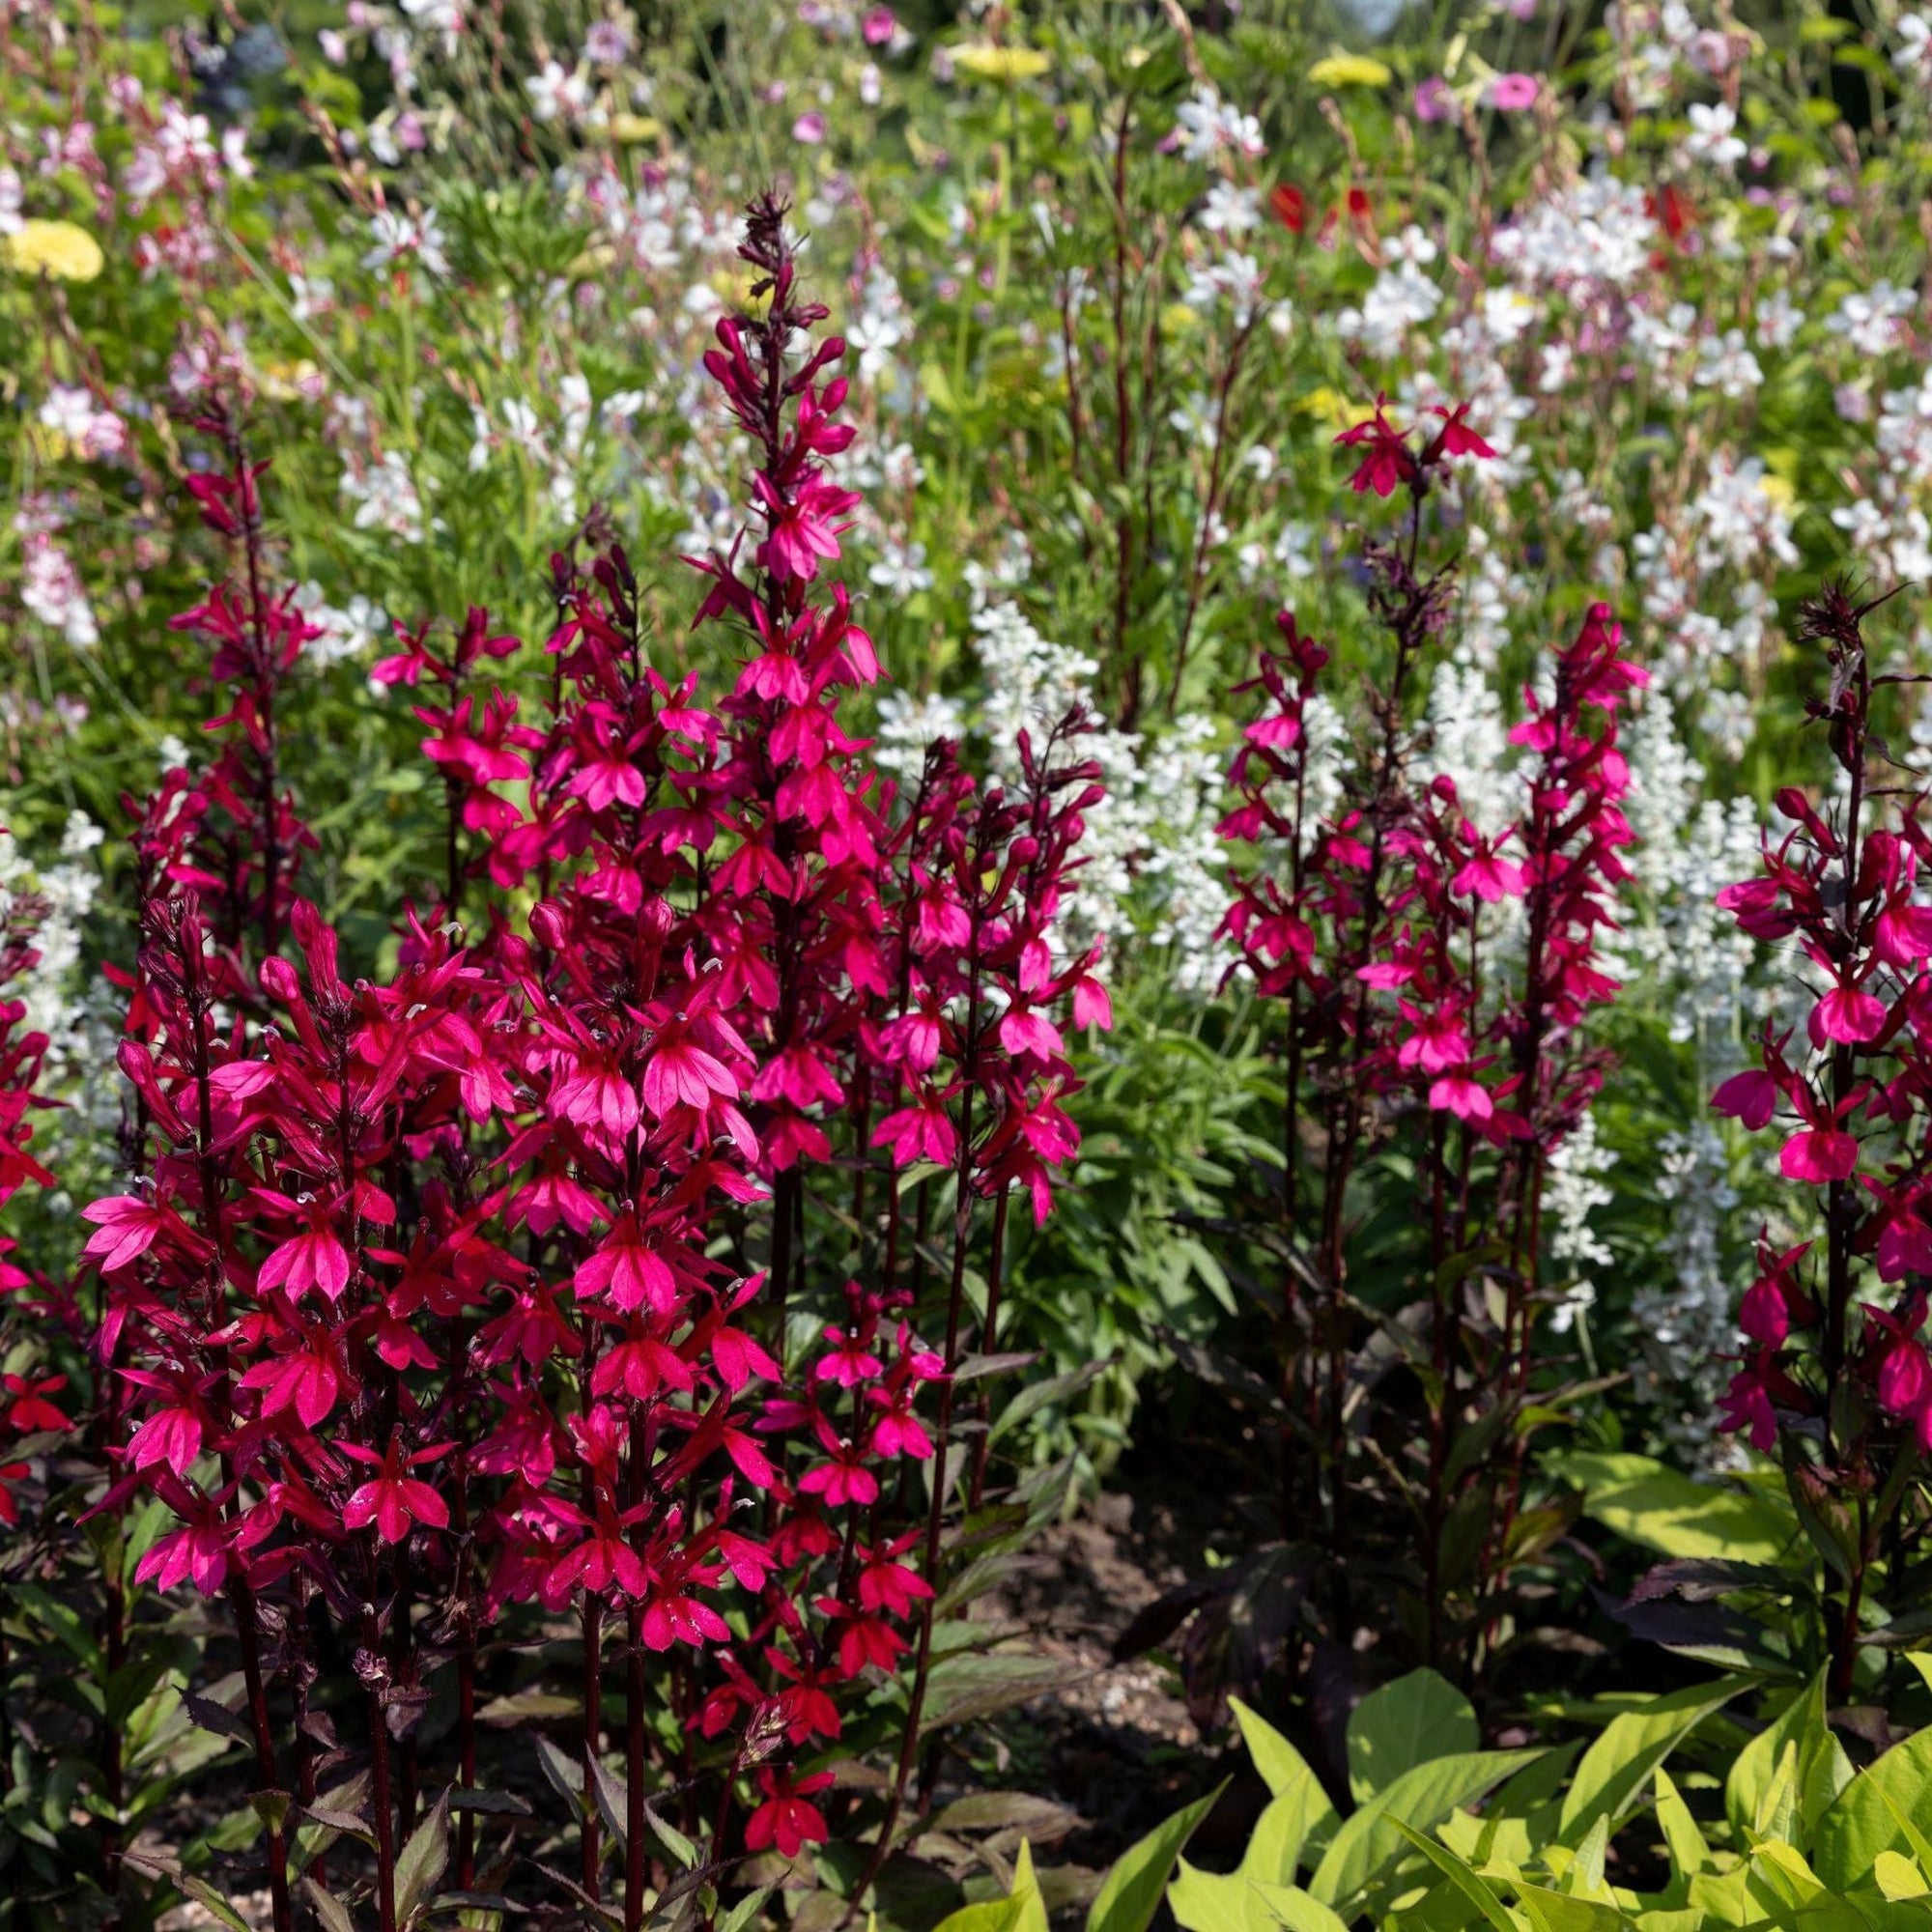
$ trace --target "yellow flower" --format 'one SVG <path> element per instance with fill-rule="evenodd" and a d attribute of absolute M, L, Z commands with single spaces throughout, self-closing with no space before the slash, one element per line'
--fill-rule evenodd
<path fill-rule="evenodd" d="M 1200 327 L 1202 319 L 1198 311 L 1184 302 L 1175 301 L 1163 306 L 1159 314 L 1160 331 L 1163 337 L 1170 340 L 1191 333 Z"/>
<path fill-rule="evenodd" d="M 656 140 L 662 131 L 662 125 L 656 118 L 626 112 L 620 112 L 612 116 L 610 123 L 610 131 L 613 140 L 621 145 L 634 145 Z"/>
<path fill-rule="evenodd" d="M 1341 54 L 1320 60 L 1309 70 L 1308 79 L 1320 87 L 1345 87 L 1350 86 L 1385 87 L 1393 77 L 1391 70 L 1381 62 L 1369 56 Z"/>
<path fill-rule="evenodd" d="M 64 281 L 88 282 L 99 276 L 105 262 L 99 245 L 88 231 L 70 221 L 34 218 L 24 221 L 21 227 L 4 241 L 7 265 L 21 272 L 43 273 Z"/>
<path fill-rule="evenodd" d="M 970 43 L 952 48 L 952 61 L 956 67 L 980 77 L 1007 83 L 1037 77 L 1049 70 L 1051 62 L 1045 53 L 1034 48 L 984 43 Z"/>
<path fill-rule="evenodd" d="M 771 306 L 771 290 L 766 288 L 754 298 L 753 291 L 753 282 L 759 279 L 749 272 L 721 270 L 710 278 L 710 285 L 729 307 L 753 321 L 762 320 Z"/>
<path fill-rule="evenodd" d="M 277 358 L 259 365 L 256 372 L 263 391 L 273 400 L 284 402 L 301 401 L 319 374 L 317 367 L 310 359 L 303 357 L 295 359 Z"/>
<path fill-rule="evenodd" d="M 1334 388 L 1324 385 L 1310 392 L 1299 400 L 1299 407 L 1313 416 L 1325 431 L 1338 433 L 1350 427 L 1364 415 L 1363 410 Z"/>

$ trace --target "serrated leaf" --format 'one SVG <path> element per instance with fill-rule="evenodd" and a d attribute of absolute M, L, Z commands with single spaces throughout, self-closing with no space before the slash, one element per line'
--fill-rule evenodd
<path fill-rule="evenodd" d="M 1066 1834 L 1084 1822 L 1075 1811 L 1052 1800 L 1028 1792 L 991 1791 L 971 1794 L 945 1806 L 932 1820 L 929 1829 L 941 1833 L 1020 1831 L 1042 1841 Z"/>
<path fill-rule="evenodd" d="M 512 1695 L 497 1697 L 484 1705 L 477 1713 L 479 1721 L 495 1725 L 517 1725 L 527 1720 L 574 1716 L 582 1711 L 581 1699 L 563 1694 L 537 1690 L 526 1690 Z"/>
<path fill-rule="evenodd" d="M 395 1903 L 398 1925 L 407 1927 L 432 1900 L 448 1862 L 450 1805 L 446 1790 L 412 1833 L 397 1860 L 395 1869 Z"/>
<path fill-rule="evenodd" d="M 208 1882 L 191 1873 L 183 1872 L 176 1877 L 175 1882 L 186 1895 L 205 1907 L 234 1932 L 253 1932 L 247 1922 L 231 1903 Z"/>
<path fill-rule="evenodd" d="M 312 1878 L 304 1877 L 300 1882 L 301 1889 L 325 1932 L 355 1932 L 353 1918 L 344 1902 Z"/>
<path fill-rule="evenodd" d="M 970 1653 L 942 1660 L 930 1671 L 923 1729 L 929 1731 L 986 1718 L 1057 1689 L 1084 1674 L 1079 1667 L 1041 1658 L 1000 1653 Z"/>

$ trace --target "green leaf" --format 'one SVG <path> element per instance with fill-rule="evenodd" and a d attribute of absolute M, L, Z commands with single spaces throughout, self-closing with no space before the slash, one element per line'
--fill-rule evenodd
<path fill-rule="evenodd" d="M 737 1903 L 717 1920 L 718 1932 L 744 1932 L 754 1921 L 773 1889 L 773 1886 L 765 1886 L 758 1889 Z"/>
<path fill-rule="evenodd" d="M 1049 1919 L 1034 1866 L 1030 1841 L 1023 1837 L 1015 1862 L 1012 1898 L 1021 1907 L 1014 1923 L 1014 1932 L 1049 1932 Z"/>
<path fill-rule="evenodd" d="M 965 1906 L 948 1916 L 934 1928 L 934 1932 L 1018 1932 L 1024 1901 L 1016 1897 L 1007 1897 Z"/>
<path fill-rule="evenodd" d="M 1754 1736 L 1734 1760 L 1725 1787 L 1725 1811 L 1738 1837 L 1756 1821 L 1787 1746 L 1797 1746 L 1796 1790 L 1798 1814 L 1808 1833 L 1851 1778 L 1853 1767 L 1826 1721 L 1826 1685 L 1822 1670 L 1795 1696 L 1774 1722 Z"/>
<path fill-rule="evenodd" d="M 1270 1801 L 1258 1819 L 1239 1868 L 1244 1876 L 1264 1885 L 1293 1886 L 1308 1844 L 1312 1820 L 1311 1802 L 1319 1803 L 1332 1821 L 1334 1813 L 1319 1785 L 1311 1792 L 1292 1791 Z"/>
<path fill-rule="evenodd" d="M 1708 1843 L 1669 1774 L 1660 1765 L 1654 1775 L 1657 1814 L 1676 1878 L 1686 1884 L 1693 1874 L 1709 1869 L 1713 1862 Z"/>
<path fill-rule="evenodd" d="M 1850 1781 L 1818 1820 L 1812 1860 L 1821 1881 L 1834 1891 L 1850 1891 L 1866 1884 L 1881 1851 L 1910 1854 L 1922 1871 L 1932 1872 L 1932 1845 L 1927 1835 L 1932 1827 L 1932 1726 L 1890 1748 Z"/>
<path fill-rule="evenodd" d="M 1435 1865 L 1456 1890 L 1468 1900 L 1497 1932 L 1519 1932 L 1500 1895 L 1490 1882 L 1454 1852 L 1399 1819 L 1396 1829 Z"/>
<path fill-rule="evenodd" d="M 982 1719 L 1063 1686 L 1078 1672 L 1074 1665 L 1017 1654 L 963 1654 L 943 1660 L 931 1668 L 923 1730 L 927 1731 Z"/>
<path fill-rule="evenodd" d="M 447 1790 L 411 1834 L 395 1864 L 395 1903 L 398 1925 L 408 1926 L 432 1900 L 448 1861 L 450 1806 Z"/>
<path fill-rule="evenodd" d="M 1620 1536 L 1670 1557 L 1723 1558 L 1743 1562 L 1776 1564 L 1792 1548 L 1795 1525 L 1761 1497 L 1741 1491 L 1698 1483 L 1652 1459 L 1621 1453 L 1571 1451 L 1546 1459 L 1546 1471 L 1585 1491 L 1585 1512 Z"/>
<path fill-rule="evenodd" d="M 1360 1891 L 1406 1848 L 1399 1824 L 1406 1824 L 1429 1832 L 1459 1806 L 1469 1804 L 1542 1753 L 1536 1749 L 1456 1754 L 1406 1771 L 1340 1825 L 1307 1889 L 1319 1899 L 1348 1913 Z"/>
<path fill-rule="evenodd" d="M 1438 1758 L 1478 1751 L 1482 1738 L 1472 1706 L 1449 1682 L 1433 1669 L 1419 1668 L 1367 1695 L 1350 1716 L 1346 1733 L 1351 1795 L 1360 1804 L 1414 1766 Z"/>
<path fill-rule="evenodd" d="M 1225 1780 L 1207 1795 L 1173 1815 L 1133 1845 L 1114 1863 L 1089 1909 L 1086 1932 L 1146 1932 L 1157 1910 L 1180 1853 L 1226 1787 Z"/>
<path fill-rule="evenodd" d="M 355 1932 L 354 1921 L 345 1904 L 312 1878 L 301 1879 L 301 1889 L 325 1932 Z"/>
<path fill-rule="evenodd" d="M 1241 1874 L 1215 1874 L 1203 1871 L 1182 1860 L 1166 1894 L 1167 1905 L 1183 1932 L 1273 1932 L 1275 1921 L 1254 1883 Z"/>
<path fill-rule="evenodd" d="M 229 1901 L 208 1882 L 190 1873 L 183 1872 L 173 1879 L 186 1896 L 198 1902 L 216 1917 L 232 1932 L 251 1932 L 248 1923 Z"/>
<path fill-rule="evenodd" d="M 1519 1902 L 1536 1932 L 1627 1932 L 1628 1922 L 1614 1905 L 1519 1881 L 1516 1886 Z"/>
<path fill-rule="evenodd" d="M 1652 1699 L 1641 1708 L 1618 1714 L 1591 1745 L 1578 1765 L 1559 1816 L 1559 1834 L 1563 1843 L 1577 1845 L 1601 1816 L 1614 1826 L 1638 1800 L 1659 1766 L 1695 1726 L 1756 1680 L 1747 1676 L 1732 1676 Z"/>
<path fill-rule="evenodd" d="M 1339 1821 L 1332 1803 L 1306 1761 L 1289 1740 L 1237 1697 L 1230 1700 L 1252 1762 L 1276 1801 L 1293 1800 L 1303 1818 L 1296 1847 L 1297 1856 L 1318 1854 L 1329 1843 Z"/>
<path fill-rule="evenodd" d="M 1348 1932 L 1346 1922 L 1330 1908 L 1300 1888 L 1252 1881 L 1249 1888 L 1259 1898 L 1273 1921 L 1293 1932 Z"/>

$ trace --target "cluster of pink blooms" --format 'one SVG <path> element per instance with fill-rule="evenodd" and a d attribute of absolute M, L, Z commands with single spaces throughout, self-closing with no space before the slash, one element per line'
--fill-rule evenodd
<path fill-rule="evenodd" d="M 1284 649 L 1264 655 L 1257 678 L 1240 689 L 1263 694 L 1263 714 L 1248 725 L 1230 777 L 1238 801 L 1220 826 L 1223 836 L 1259 849 L 1264 863 L 1236 869 L 1227 927 L 1264 995 L 1296 1001 L 1301 1024 L 1341 1030 L 1354 1069 L 1378 1093 L 1406 1088 L 1493 1144 L 1535 1137 L 1550 1149 L 1572 1129 L 1601 1079 L 1591 1065 L 1565 1065 L 1554 1049 L 1577 1034 L 1588 1009 L 1618 990 L 1600 965 L 1596 935 L 1614 921 L 1614 894 L 1629 876 L 1618 855 L 1633 838 L 1621 806 L 1630 774 L 1616 744 L 1615 713 L 1626 693 L 1649 677 L 1620 655 L 1622 633 L 1606 605 L 1592 606 L 1575 640 L 1556 657 L 1550 696 L 1524 689 L 1525 715 L 1509 738 L 1525 752 L 1523 814 L 1500 834 L 1480 834 L 1462 809 L 1452 781 L 1439 775 L 1418 790 L 1395 783 L 1318 823 L 1310 813 L 1305 714 L 1329 656 L 1285 611 L 1277 619 Z M 1445 457 L 1493 453 L 1463 422 L 1460 405 L 1416 452 L 1381 411 L 1337 440 L 1364 450 L 1353 487 L 1386 496 L 1402 485 L 1420 491 Z M 1482 984 L 1481 909 L 1521 899 L 1528 932 L 1520 981 L 1506 990 Z"/>
<path fill-rule="evenodd" d="M 613 547 L 587 572 L 555 558 L 549 705 L 537 721 L 478 676 L 521 648 L 475 609 L 449 639 L 405 630 L 376 676 L 411 690 L 449 808 L 440 902 L 399 912 L 397 966 L 386 979 L 346 977 L 336 934 L 298 888 L 309 834 L 277 776 L 277 702 L 313 629 L 263 585 L 258 474 L 225 418 L 203 417 L 229 462 L 195 485 L 206 522 L 239 546 L 247 570 L 185 615 L 233 698 L 209 770 L 173 773 L 141 813 L 142 933 L 120 1062 L 136 1097 L 140 1162 L 124 1190 L 85 1209 L 108 1300 L 100 1349 L 128 1404 L 113 1508 L 138 1488 L 160 1494 L 179 1521 L 141 1560 L 141 1578 L 230 1597 L 242 1635 L 261 1777 L 281 1783 L 263 1680 L 275 1632 L 292 1659 L 320 1616 L 350 1629 L 368 1703 L 384 1932 L 393 1923 L 392 1849 L 418 1804 L 414 1727 L 429 1672 L 455 1663 L 464 1716 L 457 1774 L 472 1785 L 479 1635 L 508 1605 L 577 1610 L 584 1634 L 584 1787 L 597 1776 L 605 1620 L 621 1629 L 633 1758 L 668 1718 L 686 1753 L 717 1739 L 721 1830 L 739 1777 L 756 1785 L 743 1842 L 790 1852 L 827 1833 L 806 1759 L 840 1738 L 844 1710 L 929 1622 L 945 1483 L 908 1516 L 906 1472 L 946 1448 L 977 1203 L 992 1204 L 994 1255 L 979 1348 L 993 1341 L 1006 1200 L 1023 1189 L 1040 1217 L 1078 1138 L 1061 1104 L 1074 1084 L 1062 1024 L 1106 1022 L 1093 959 L 1055 953 L 1055 917 L 1097 787 L 1072 750 L 1082 720 L 1021 751 L 1022 785 L 980 788 L 942 744 L 916 789 L 898 796 L 839 722 L 842 697 L 879 673 L 843 584 L 825 579 L 854 499 L 823 469 L 850 441 L 837 337 L 797 352 L 825 311 L 800 299 L 781 204 L 753 204 L 744 245 L 764 316 L 722 321 L 709 364 L 756 458 L 752 554 L 692 559 L 710 581 L 702 611 L 748 640 L 737 683 L 715 707 L 652 667 L 628 560 Z M 927 1228 L 901 1231 L 899 1171 L 914 1165 L 953 1184 L 952 1277 L 923 1298 Z M 645 1771 L 631 1762 L 626 1918 L 640 1910 Z M 316 1796 L 305 1664 L 291 1668 L 300 1798 Z M 585 1806 L 583 1886 L 598 1887 L 597 1813 Z M 917 1329 L 943 1307 L 943 1348 Z"/>
<path fill-rule="evenodd" d="M 1406 539 L 1370 545 L 1371 601 L 1395 645 L 1389 685 L 1369 695 L 1371 734 L 1350 764 L 1339 805 L 1321 810 L 1308 716 L 1329 658 L 1286 611 L 1250 690 L 1262 700 L 1230 774 L 1236 799 L 1220 831 L 1241 848 L 1225 926 L 1258 990 L 1278 1014 L 1284 1077 L 1282 1232 L 1293 1245 L 1283 1282 L 1284 1388 L 1313 1457 L 1285 1456 L 1288 1484 L 1302 1461 L 1328 1472 L 1308 1506 L 1322 1518 L 1338 1615 L 1349 1614 L 1347 1504 L 1365 1427 L 1346 1414 L 1362 1318 L 1346 1292 L 1353 1226 L 1348 1205 L 1352 1168 L 1397 1140 L 1418 1196 L 1416 1268 L 1432 1304 L 1413 1344 L 1430 1354 L 1426 1461 L 1408 1479 L 1422 1518 L 1431 1661 L 1450 1643 L 1481 1640 L 1482 1614 L 1467 1615 L 1455 1637 L 1442 1614 L 1444 1544 L 1458 1486 L 1492 1482 L 1487 1512 L 1496 1525 L 1471 1582 L 1480 1600 L 1495 1582 L 1521 1486 L 1521 1466 L 1490 1469 L 1483 1454 L 1452 1462 L 1449 1445 L 1470 1409 L 1523 1399 L 1543 1294 L 1540 1200 L 1552 1157 L 1577 1127 L 1602 1083 L 1605 1061 L 1585 1022 L 1617 990 L 1599 951 L 1626 878 L 1628 766 L 1615 745 L 1619 705 L 1647 674 L 1627 661 L 1608 607 L 1593 605 L 1573 642 L 1555 655 L 1550 691 L 1526 690 L 1512 742 L 1520 749 L 1521 810 L 1502 832 L 1479 832 L 1446 776 L 1422 781 L 1404 703 L 1419 664 L 1446 620 L 1451 571 L 1417 574 L 1424 508 L 1450 460 L 1492 454 L 1458 406 L 1405 433 L 1382 408 L 1337 440 L 1359 453 L 1355 491 L 1406 498 Z M 1501 1321 L 1470 1321 L 1443 1285 L 1449 1262 L 1481 1253 L 1499 1279 Z M 1409 1420 L 1391 1420 L 1392 1456 L 1407 1456 L 1418 1435 Z"/>
<path fill-rule="evenodd" d="M 1932 1026 L 1932 912 L 1918 898 L 1932 841 L 1918 820 L 1925 795 L 1873 787 L 1866 769 L 1874 743 L 1869 709 L 1874 687 L 1894 681 L 1871 675 L 1860 626 L 1868 610 L 1834 585 L 1807 610 L 1805 635 L 1826 647 L 1831 696 L 1807 707 L 1830 730 L 1833 755 L 1847 779 L 1842 799 L 1822 809 L 1794 786 L 1776 801 L 1791 830 L 1765 850 L 1763 875 L 1726 888 L 1718 900 L 1751 937 L 1802 952 L 1810 1001 L 1802 1033 L 1766 1026 L 1757 1065 L 1723 1082 L 1713 1104 L 1752 1130 L 1782 1134 L 1779 1167 L 1785 1179 L 1824 1190 L 1825 1254 L 1815 1286 L 1804 1278 L 1810 1241 L 1784 1249 L 1762 1237 L 1757 1274 L 1739 1310 L 1749 1350 L 1725 1399 L 1726 1424 L 1770 1452 L 1782 1431 L 1826 1419 L 1837 1385 L 1849 1378 L 1919 1450 L 1932 1448 L 1932 1362 L 1920 1334 L 1927 1309 L 1922 1279 L 1932 1271 L 1932 1228 L 1924 1214 L 1932 1175 L 1918 1129 L 1932 1091 L 1922 1041 Z M 1889 1304 L 1856 1298 L 1868 1275 L 1895 1294 Z M 1832 1454 L 1847 1455 L 1842 1412 L 1828 1424 Z"/>

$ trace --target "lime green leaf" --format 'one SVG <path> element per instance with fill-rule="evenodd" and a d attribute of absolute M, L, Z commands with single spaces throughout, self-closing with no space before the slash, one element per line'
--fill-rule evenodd
<path fill-rule="evenodd" d="M 1788 1704 L 1777 1719 L 1751 1739 L 1734 1762 L 1726 1781 L 1725 1805 L 1734 1832 L 1740 1834 L 1756 1821 L 1788 1744 L 1797 1746 L 1798 1759 L 1795 1786 L 1798 1815 L 1807 1833 L 1853 1776 L 1850 1762 L 1826 1723 L 1825 1683 L 1822 1671 Z"/>
<path fill-rule="evenodd" d="M 1548 1459 L 1547 1470 L 1585 1491 L 1585 1513 L 1628 1540 L 1671 1557 L 1721 1558 L 1743 1563 L 1776 1563 L 1791 1545 L 1795 1526 L 1762 1498 L 1740 1491 L 1698 1483 L 1654 1460 L 1631 1454 L 1573 1451 Z"/>
<path fill-rule="evenodd" d="M 1259 1897 L 1273 1923 L 1287 1928 L 1287 1932 L 1348 1932 L 1346 1922 L 1331 1909 L 1299 1888 L 1255 1881 L 1250 1888 Z"/>
<path fill-rule="evenodd" d="M 1614 1826 L 1637 1801 L 1658 1768 L 1694 1727 L 1756 1680 L 1744 1676 L 1730 1676 L 1653 1699 L 1642 1707 L 1617 1715 L 1586 1750 L 1562 1804 L 1558 1832 L 1564 1843 L 1577 1845 L 1601 1816 Z"/>
<path fill-rule="evenodd" d="M 1423 1853 L 1458 1892 L 1470 1902 L 1497 1932 L 1517 1932 L 1516 1925 L 1496 1889 L 1459 1856 L 1405 1822 L 1397 1821 L 1397 1830 Z"/>
<path fill-rule="evenodd" d="M 1367 1695 L 1350 1717 L 1346 1736 L 1351 1794 L 1359 1804 L 1415 1766 L 1438 1758 L 1476 1751 L 1481 1747 L 1480 1731 L 1471 1703 L 1435 1671 L 1421 1667 Z"/>
<path fill-rule="evenodd" d="M 1676 1878 L 1687 1883 L 1693 1874 L 1709 1869 L 1713 1861 L 1710 1849 L 1701 1830 L 1667 1772 L 1661 1765 L 1654 1775 L 1657 1813 Z"/>
<path fill-rule="evenodd" d="M 1932 1727 L 1891 1747 L 1849 1782 L 1817 1822 L 1813 1861 L 1823 1884 L 1836 1891 L 1848 1891 L 1866 1883 L 1882 1851 L 1912 1855 L 1921 1870 L 1932 1871 L 1932 1845 L 1926 1834 L 1932 1824 Z"/>
<path fill-rule="evenodd" d="M 1088 1913 L 1087 1932 L 1144 1932 L 1154 1917 L 1179 1854 L 1225 1789 L 1225 1781 L 1211 1792 L 1172 1816 L 1123 1853 L 1109 1871 Z M 984 1932 L 984 1928 L 968 1928 L 968 1932 Z"/>
<path fill-rule="evenodd" d="M 1297 1749 L 1277 1730 L 1237 1698 L 1230 1698 L 1250 1758 L 1275 1800 L 1293 1800 L 1303 1819 L 1296 1847 L 1297 1856 L 1319 1854 L 1331 1839 L 1339 1818 L 1321 1784 Z"/>
<path fill-rule="evenodd" d="M 1406 1848 L 1398 1821 L 1429 1832 L 1458 1806 L 1469 1804 L 1541 1753 L 1531 1749 L 1458 1754 L 1410 1769 L 1348 1818 L 1336 1832 L 1307 1889 L 1320 1900 L 1345 1910 L 1360 1891 Z"/>

